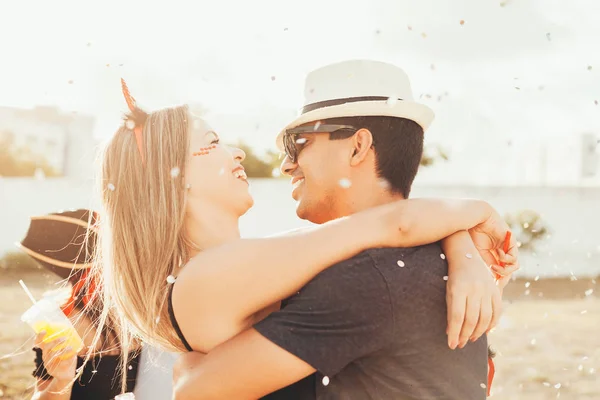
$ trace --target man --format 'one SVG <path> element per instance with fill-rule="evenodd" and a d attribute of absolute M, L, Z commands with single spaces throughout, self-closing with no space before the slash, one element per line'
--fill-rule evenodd
<path fill-rule="evenodd" d="M 485 336 L 465 347 L 469 337 L 461 337 L 460 343 L 447 343 L 446 285 L 447 265 L 440 243 L 413 248 L 371 249 L 327 269 L 310 282 L 296 295 L 285 301 L 281 308 L 250 329 L 213 350 L 205 357 L 190 355 L 180 364 L 176 384 L 175 398 L 256 398 L 298 381 L 316 379 L 315 392 L 309 395 L 321 399 L 482 399 L 486 397 L 487 374 L 487 340 Z M 277 138 L 278 146 L 287 153 L 281 168 L 283 173 L 291 176 L 298 217 L 316 223 L 321 223 L 385 203 L 408 198 L 423 152 L 423 133 L 433 119 L 432 110 L 413 101 L 409 81 L 402 70 L 392 65 L 370 61 L 349 61 L 327 66 L 312 72 L 307 78 L 305 94 L 307 101 L 301 116 L 287 126 Z M 452 247 L 468 260 L 477 258 L 473 251 Z M 460 232 L 447 239 L 451 241 L 469 233 Z"/>

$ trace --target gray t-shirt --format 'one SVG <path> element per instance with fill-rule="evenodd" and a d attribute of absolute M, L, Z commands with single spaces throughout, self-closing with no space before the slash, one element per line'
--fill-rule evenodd
<path fill-rule="evenodd" d="M 461 349 L 450 350 L 447 344 L 446 327 L 447 323 L 446 288 L 447 263 L 441 256 L 441 246 L 438 243 L 414 248 L 391 248 L 367 250 L 322 272 L 286 302 L 286 306 L 255 325 L 255 329 L 269 340 L 316 368 L 316 395 L 318 399 L 485 399 L 487 378 L 487 340 L 485 336 Z"/>

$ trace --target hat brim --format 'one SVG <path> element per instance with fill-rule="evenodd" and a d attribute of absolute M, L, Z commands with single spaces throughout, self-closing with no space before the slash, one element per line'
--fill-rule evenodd
<path fill-rule="evenodd" d="M 280 131 L 276 139 L 276 145 L 280 151 L 284 151 L 283 138 L 286 130 L 311 122 L 334 118 L 364 116 L 381 116 L 403 118 L 411 120 L 417 123 L 426 131 L 431 124 L 434 118 L 434 112 L 426 105 L 412 101 L 398 100 L 394 105 L 385 100 L 383 101 L 368 101 L 352 102 L 316 109 L 300 115 Z"/>

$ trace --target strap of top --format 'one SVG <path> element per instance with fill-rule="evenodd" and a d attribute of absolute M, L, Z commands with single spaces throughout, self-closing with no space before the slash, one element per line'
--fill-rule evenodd
<path fill-rule="evenodd" d="M 185 338 L 178 324 L 174 314 L 172 302 L 172 296 L 174 284 L 172 284 L 169 289 L 168 298 L 168 312 L 171 323 L 177 335 L 185 347 L 189 351 L 193 351 L 193 350 Z"/>

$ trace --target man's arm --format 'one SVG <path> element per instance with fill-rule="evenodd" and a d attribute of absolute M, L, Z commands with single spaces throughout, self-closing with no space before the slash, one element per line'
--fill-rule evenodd
<path fill-rule="evenodd" d="M 190 364 L 187 368 L 179 366 L 180 371 L 175 378 L 174 391 L 174 400 L 199 399 L 256 399 L 293 383 L 313 373 L 315 369 L 307 363 L 268 340 L 254 329 L 250 329 L 216 348 L 204 357 L 200 358 L 194 353 L 184 354 L 177 364 Z M 190 362 L 186 362 L 188 357 L 195 358 Z"/>
<path fill-rule="evenodd" d="M 174 387 L 176 399 L 249 398 L 255 399 L 299 380 L 317 370 L 323 374 L 332 377 L 354 360 L 382 349 L 390 343 L 394 330 L 391 304 L 387 284 L 368 254 L 364 253 L 356 257 L 334 266 L 320 274 L 287 303 L 285 308 L 272 314 L 249 330 L 214 349 L 205 357 L 188 362 L 185 369 L 179 365 Z M 193 356 L 185 355 L 178 363 L 183 364 Z"/>

